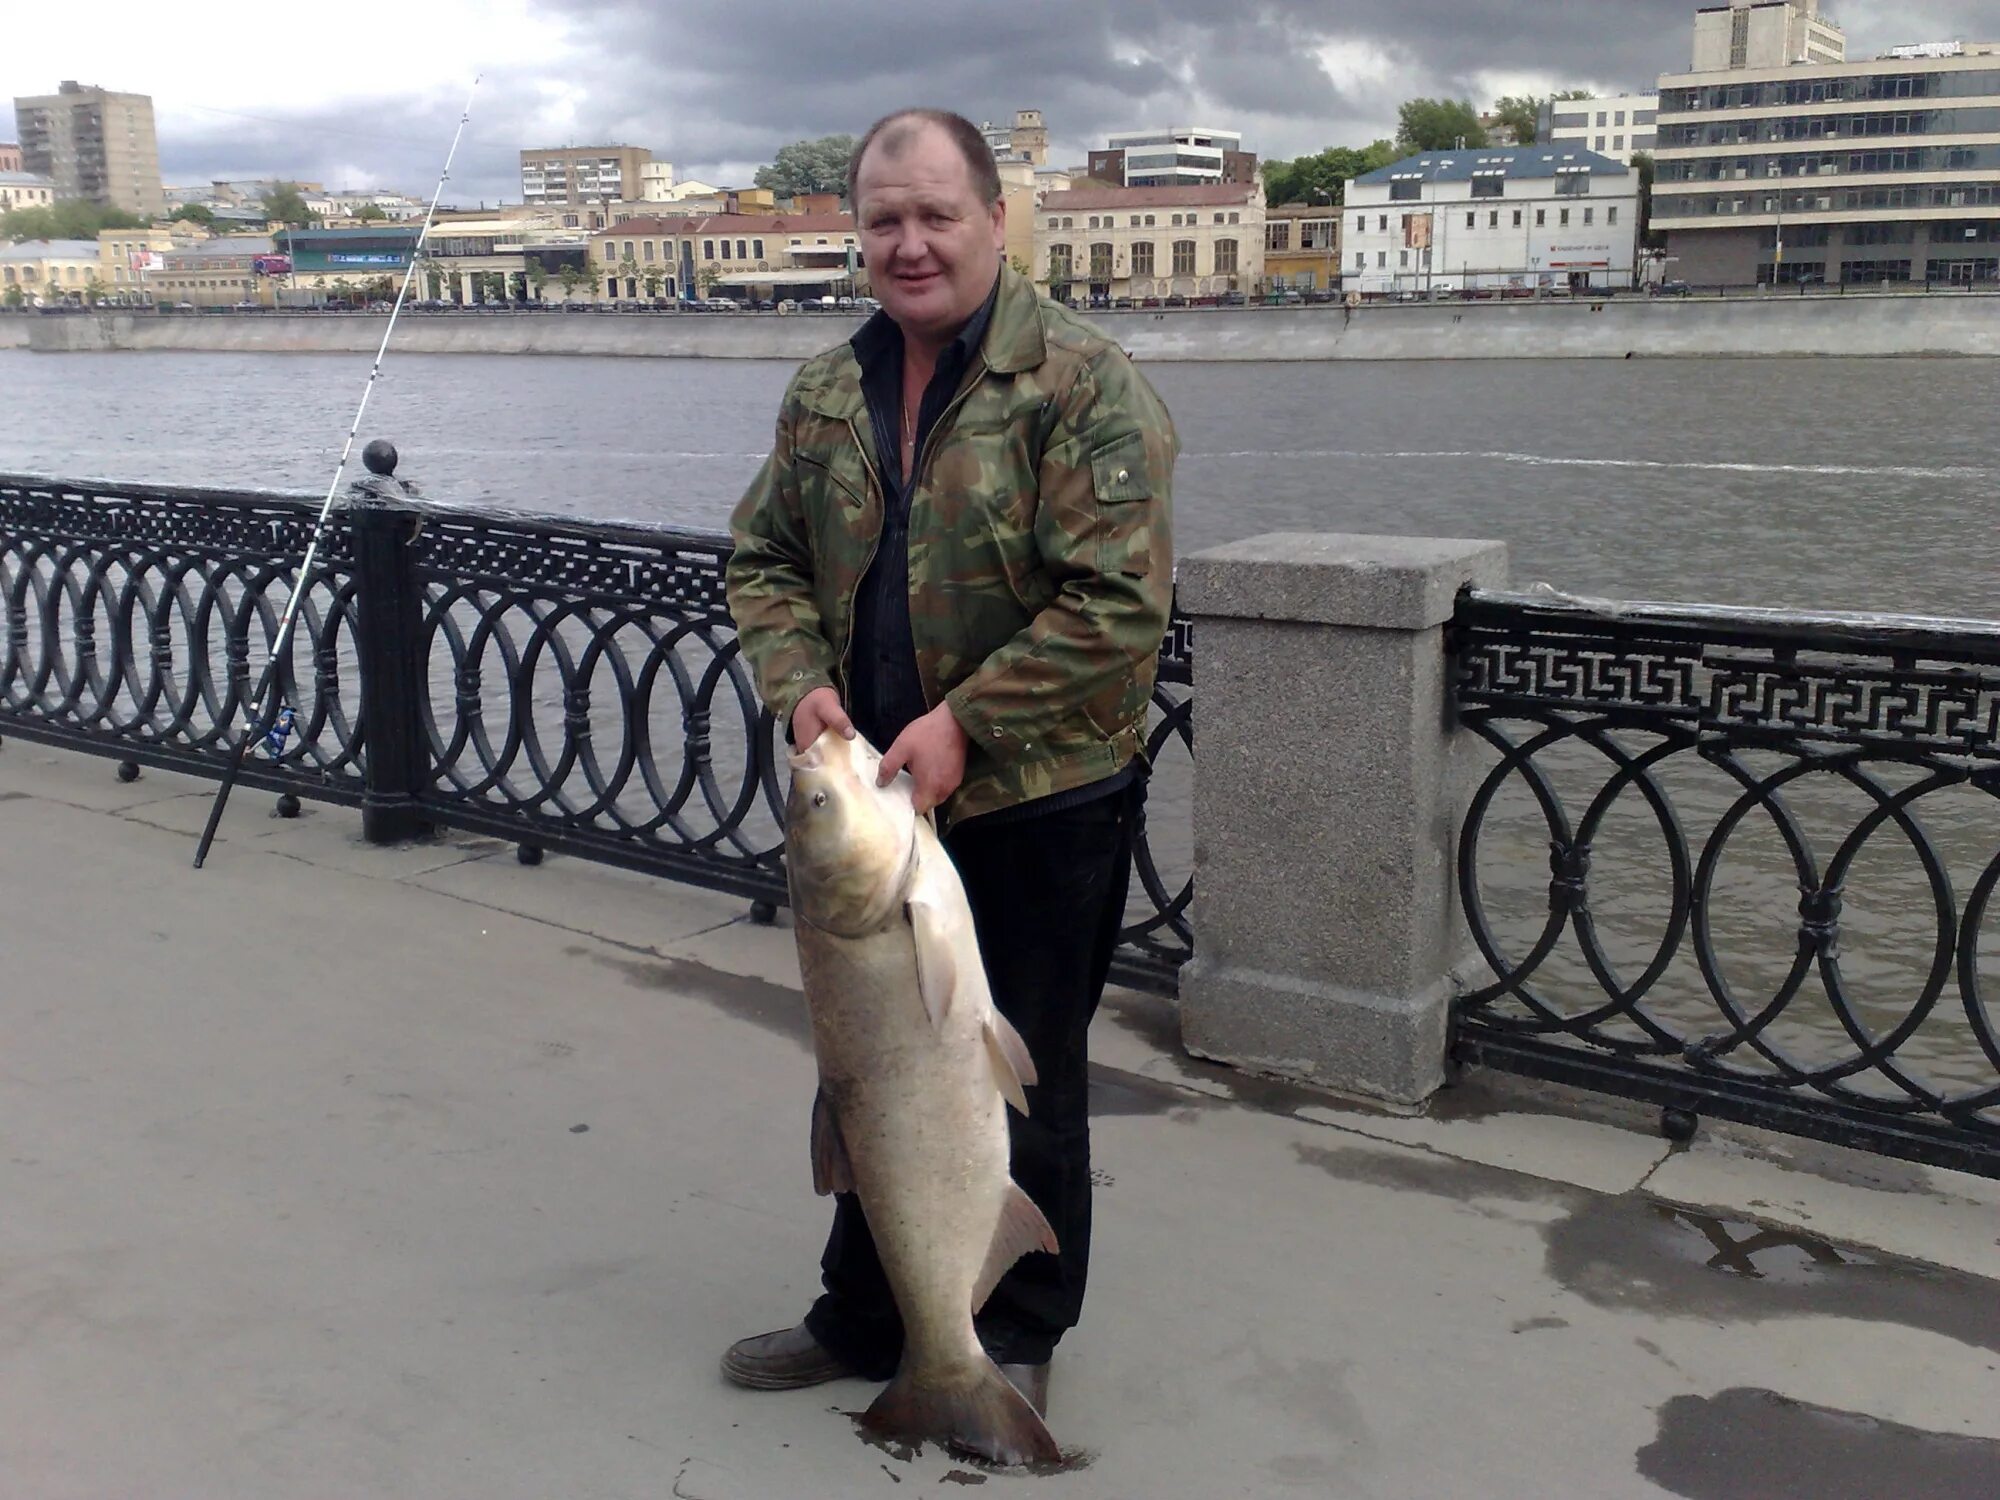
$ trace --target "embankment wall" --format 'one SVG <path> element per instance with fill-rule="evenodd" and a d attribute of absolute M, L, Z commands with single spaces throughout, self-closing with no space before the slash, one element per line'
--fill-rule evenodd
<path fill-rule="evenodd" d="M 1159 361 L 1345 360 L 1922 355 L 2000 356 L 2000 296 L 1885 294 L 1813 297 L 1570 300 L 1338 307 L 1103 312 L 1092 319 L 1138 358 Z M 551 314 L 417 314 L 401 319 L 394 344 L 406 352 L 802 360 L 848 337 L 854 320 L 827 316 Z M 171 350 L 229 352 L 370 352 L 380 343 L 384 315 L 267 314 L 158 316 L 108 313 L 0 320 L 0 342 L 19 332 L 36 351 Z"/>

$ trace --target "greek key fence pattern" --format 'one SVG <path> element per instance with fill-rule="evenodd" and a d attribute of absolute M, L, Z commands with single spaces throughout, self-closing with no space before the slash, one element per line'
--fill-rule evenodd
<path fill-rule="evenodd" d="M 1489 752 L 1472 784 L 1457 844 L 1459 893 L 1480 961 L 1456 1010 L 1455 1047 L 1461 1058 L 1648 1100 L 1687 1114 L 1709 1114 L 2000 1176 L 2000 1011 L 1981 970 L 2000 963 L 2000 764 L 2000 627 L 1979 623 L 1635 605 L 1473 593 L 1462 600 L 1451 632 L 1457 719 Z M 1538 844 L 1548 863 L 1539 893 L 1517 879 Z"/>

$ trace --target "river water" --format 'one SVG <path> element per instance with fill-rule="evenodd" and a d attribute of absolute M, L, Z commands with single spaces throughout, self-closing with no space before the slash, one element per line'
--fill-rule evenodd
<path fill-rule="evenodd" d="M 1511 547 L 1514 581 L 1617 596 L 2000 617 L 2000 528 L 1988 523 L 2000 479 L 1994 424 L 2000 361 L 1914 359 L 1171 364 L 1147 367 L 1183 437 L 1175 500 L 1179 552 L 1277 529 L 1499 538 Z M 360 435 L 389 437 L 430 497 L 622 520 L 718 528 L 764 454 L 789 365 L 762 362 L 390 355 Z M 368 356 L 141 353 L 47 356 L 0 350 L 0 470 L 324 491 L 368 370 Z M 1930 962 L 1931 921 L 1913 857 L 1904 845 L 1858 867 L 1844 918 L 1846 979 L 1862 992 L 1872 1024 L 1893 1025 Z M 1740 945 L 1724 968 L 1752 1001 L 1790 961 L 1797 895 L 1782 849 L 1746 832 L 1719 884 L 1718 943 Z M 1607 944 L 1635 973 L 1659 935 L 1658 836 L 1635 815 L 1622 878 L 1609 859 L 1592 876 Z M 1485 838 L 1493 916 L 1514 936 L 1531 935 L 1546 907 L 1546 838 L 1520 798 Z M 1902 1053 L 1933 1078 L 1962 1086 L 1992 1076 L 1951 1000 Z M 2000 816 L 1983 794 L 1942 818 L 1958 897 L 2000 842 Z M 1154 831 L 1170 882 L 1186 857 L 1184 778 L 1163 767 Z M 1697 1032 L 1717 1026 L 1691 956 L 1662 981 L 1662 1010 Z M 1836 1056 L 1846 1044 L 1828 1010 L 1800 1001 L 1783 1038 L 1803 1055 Z M 1669 779 L 1697 842 L 1727 803 L 1694 767 Z M 1597 995 L 1579 960 L 1554 965 L 1549 982 L 1574 1010 Z M 1826 836 L 1835 844 L 1857 814 L 1828 803 Z M 1590 768 L 1576 767 L 1574 798 L 1587 803 Z"/>

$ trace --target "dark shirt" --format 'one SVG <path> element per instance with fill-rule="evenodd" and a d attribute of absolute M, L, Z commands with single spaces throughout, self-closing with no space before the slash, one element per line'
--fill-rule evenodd
<path fill-rule="evenodd" d="M 909 609 L 909 521 L 911 496 L 923 463 L 924 447 L 977 354 L 997 301 L 1000 281 L 996 271 L 994 287 L 985 302 L 941 353 L 917 411 L 915 457 L 907 480 L 901 471 L 904 355 L 904 335 L 886 310 L 876 312 L 850 340 L 861 369 L 863 394 L 869 411 L 883 493 L 884 521 L 877 550 L 857 592 L 853 626 L 849 713 L 858 731 L 884 751 L 906 727 L 929 711 L 917 666 Z M 981 825 L 1061 810 L 1106 796 L 1131 784 L 1136 762 L 1102 781 L 983 816 Z"/>

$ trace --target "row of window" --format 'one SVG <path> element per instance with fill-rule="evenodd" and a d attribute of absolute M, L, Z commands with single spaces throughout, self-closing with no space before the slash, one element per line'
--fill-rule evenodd
<path fill-rule="evenodd" d="M 737 239 L 702 239 L 701 244 L 701 259 L 705 261 L 733 261 L 765 263 L 765 240 L 761 237 Z M 623 258 L 642 265 L 655 263 L 656 258 L 671 265 L 676 254 L 675 241 L 625 240 L 622 244 Z M 814 239 L 814 247 L 844 248 L 855 243 L 853 236 L 843 236 L 839 246 L 831 245 L 827 237 L 821 236 Z M 605 241 L 605 253 L 615 256 L 619 250 L 619 241 Z M 803 237 L 793 237 L 789 244 L 794 248 L 804 247 Z"/>
<path fill-rule="evenodd" d="M 1619 206 L 1605 205 L 1605 225 L 1619 224 Z M 1557 210 L 1559 227 L 1569 227 L 1572 222 L 1572 208 L 1564 207 Z M 1584 206 L 1581 210 L 1581 224 L 1595 225 L 1595 206 Z M 1534 227 L 1546 227 L 1548 210 L 1537 207 L 1534 211 Z M 1511 227 L 1524 228 L 1524 210 L 1517 208 L 1511 211 Z M 1380 213 L 1377 217 L 1377 232 L 1389 232 L 1391 216 Z M 1488 228 L 1500 228 L 1500 210 L 1488 210 Z M 1355 232 L 1366 233 L 1368 226 L 1368 215 L 1356 215 Z M 1399 216 L 1401 231 L 1407 236 L 1414 216 L 1406 213 Z M 1477 210 L 1465 213 L 1465 228 L 1477 229 Z"/>
<path fill-rule="evenodd" d="M 1088 247 L 1089 278 L 1096 283 L 1114 280 L 1114 246 L 1107 242 L 1095 242 Z M 1157 275 L 1156 244 L 1150 240 L 1131 244 L 1131 276 L 1148 277 Z M 1050 281 L 1072 280 L 1074 265 L 1073 246 L 1065 243 L 1050 245 Z M 1171 243 L 1171 275 L 1195 274 L 1197 241 L 1178 240 Z M 1239 245 L 1235 239 L 1219 239 L 1214 242 L 1214 273 L 1229 274 L 1239 271 Z"/>
<path fill-rule="evenodd" d="M 1171 214 L 1169 227 L 1192 227 L 1200 223 L 1200 216 L 1195 212 Z M 1089 217 L 1085 227 L 1089 229 L 1109 229 L 1117 227 L 1115 215 L 1094 215 Z M 1076 228 L 1074 216 L 1048 218 L 1046 227 L 1052 231 Z M 1155 214 L 1131 214 L 1127 228 L 1155 227 Z M 1214 212 L 1212 222 L 1217 225 L 1239 223 L 1239 212 Z"/>
<path fill-rule="evenodd" d="M 1875 138 L 1932 134 L 1945 135 L 1991 134 L 2000 131 L 2000 107 L 1971 107 L 1930 110 L 1882 112 L 1847 115 L 1792 116 L 1766 120 L 1748 120 L 1674 126 L 1661 129 L 1658 142 L 1665 147 L 1688 147 L 1845 138 Z"/>
<path fill-rule="evenodd" d="M 1735 108 L 1775 108 L 1813 104 L 1927 98 L 1972 97 L 2000 95 L 2000 70 L 1981 69 L 1725 84 L 1663 90 L 1660 101 L 1660 115 Z"/>
<path fill-rule="evenodd" d="M 1333 249 L 1337 228 L 1336 223 L 1330 219 L 1318 220 L 1300 220 L 1299 250 L 1304 251 Z M 1266 248 L 1268 252 L 1288 252 L 1291 248 L 1291 229 L 1294 221 L 1287 219 L 1266 222 Z"/>
<path fill-rule="evenodd" d="M 1993 206 L 1998 200 L 1994 183 L 1864 187 L 1832 192 L 1815 190 L 1708 196 L 1656 197 L 1655 213 L 1663 217 L 1729 216 L 1738 214 L 1842 212 L 1876 209 L 1922 209 Z"/>
<path fill-rule="evenodd" d="M 1725 157 L 1696 160 L 1672 160 L 1659 165 L 1659 181 L 1725 181 L 1767 177 L 1880 174 L 1884 173 L 1958 171 L 2000 166 L 2000 146 L 1942 148 L 1910 146 L 1840 153 L 1791 153 L 1780 155 Z"/>

